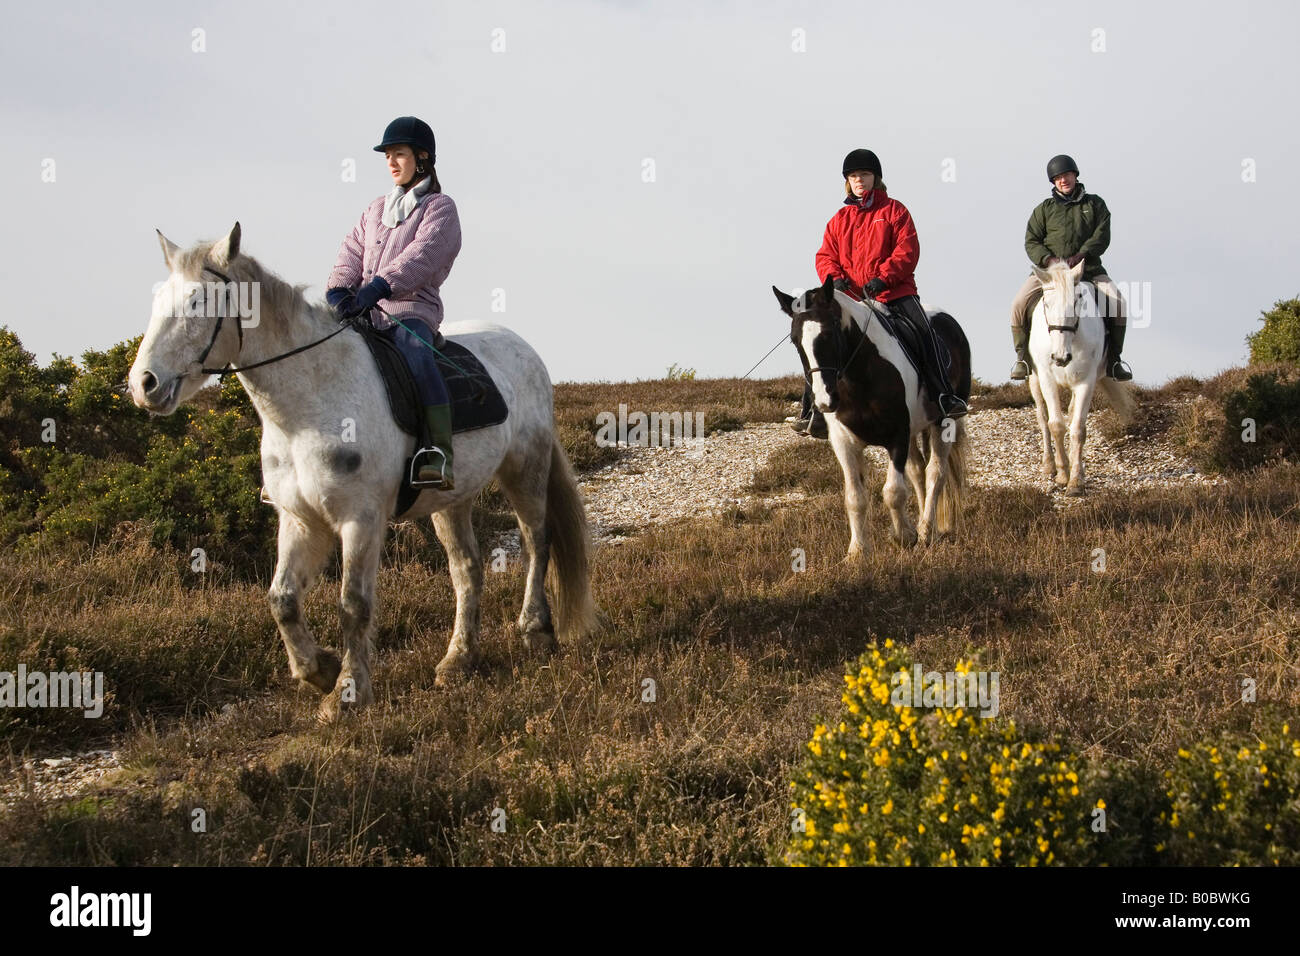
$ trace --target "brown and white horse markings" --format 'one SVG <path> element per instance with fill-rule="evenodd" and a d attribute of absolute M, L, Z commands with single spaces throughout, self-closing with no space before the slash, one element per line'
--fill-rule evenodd
<path fill-rule="evenodd" d="M 846 560 L 863 556 L 869 549 L 863 451 L 868 444 L 885 448 L 891 463 L 881 496 L 890 512 L 895 538 L 905 545 L 930 543 L 937 534 L 952 532 L 964 489 L 965 421 L 937 420 L 937 407 L 921 390 L 917 374 L 896 339 L 872 318 L 874 306 L 834 290 L 829 278 L 821 287 L 794 297 L 772 287 L 783 311 L 791 317 L 791 338 L 799 353 L 818 408 L 827 418 L 829 437 L 845 477 L 845 500 L 851 536 Z M 970 397 L 970 349 L 957 322 L 944 312 L 930 312 L 936 330 L 955 359 L 949 375 L 962 398 Z M 909 483 L 919 502 L 920 527 L 913 523 L 907 511 Z"/>

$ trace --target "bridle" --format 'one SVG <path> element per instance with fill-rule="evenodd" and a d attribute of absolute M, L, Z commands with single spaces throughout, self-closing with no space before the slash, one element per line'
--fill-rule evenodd
<path fill-rule="evenodd" d="M 342 319 L 337 329 L 325 336 L 315 341 L 264 360 L 237 368 L 232 368 L 229 363 L 223 368 L 210 368 L 203 366 L 223 327 L 226 310 L 222 308 L 219 312 L 211 338 L 197 361 L 202 373 L 222 377 L 254 369 L 274 363 L 317 346 L 328 340 L 351 326 L 351 319 Z M 228 287 L 234 284 L 231 278 L 210 265 L 204 265 L 204 271 L 213 273 Z M 235 320 L 238 336 L 239 346 L 236 357 L 242 352 L 243 340 L 243 325 L 238 315 Z"/>
<path fill-rule="evenodd" d="M 869 324 L 875 311 L 868 307 L 866 320 L 862 329 L 862 337 L 842 366 L 838 367 L 832 366 L 821 366 L 810 368 L 805 372 L 805 382 L 811 386 L 812 382 L 812 375 L 819 372 L 829 371 L 834 372 L 836 379 L 841 378 L 853 363 L 858 353 L 867 340 L 866 328 Z"/>

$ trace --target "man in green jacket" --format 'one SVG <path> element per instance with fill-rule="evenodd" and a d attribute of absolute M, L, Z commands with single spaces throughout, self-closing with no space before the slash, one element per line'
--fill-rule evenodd
<path fill-rule="evenodd" d="M 1025 248 L 1031 262 L 1043 269 L 1055 261 L 1063 261 L 1071 268 L 1084 261 L 1082 279 L 1093 283 L 1107 333 L 1107 350 L 1103 373 L 1118 381 L 1132 380 L 1132 373 L 1121 358 L 1126 326 L 1124 303 L 1118 289 L 1105 272 L 1100 258 L 1110 244 L 1110 212 L 1101 197 L 1087 193 L 1083 183 L 1079 182 L 1077 164 L 1068 155 L 1057 155 L 1048 162 L 1047 174 L 1054 187 L 1052 195 L 1033 210 L 1026 227 Z M 1032 273 L 1013 301 L 1011 318 L 1013 341 L 1017 358 L 1010 375 L 1012 380 L 1025 380 L 1030 372 L 1028 348 L 1031 315 L 1042 294 L 1041 283 Z"/>

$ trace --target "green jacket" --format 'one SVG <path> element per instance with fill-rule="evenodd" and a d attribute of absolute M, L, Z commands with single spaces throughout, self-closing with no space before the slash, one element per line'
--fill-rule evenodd
<path fill-rule="evenodd" d="M 1041 268 L 1049 257 L 1066 258 L 1081 253 L 1085 256 L 1083 278 L 1089 280 L 1106 272 L 1100 258 L 1110 244 L 1110 213 L 1105 203 L 1099 196 L 1086 193 L 1083 183 L 1079 182 L 1068 199 L 1062 200 L 1056 193 L 1036 207 L 1031 214 L 1026 228 L 1025 247 L 1029 260 Z"/>

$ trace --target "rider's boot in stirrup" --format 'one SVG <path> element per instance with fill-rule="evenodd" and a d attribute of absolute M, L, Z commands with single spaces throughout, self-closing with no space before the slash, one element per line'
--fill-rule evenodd
<path fill-rule="evenodd" d="M 416 451 L 412 459 L 409 482 L 414 487 L 431 487 L 446 491 L 454 490 L 451 421 L 451 412 L 449 403 L 432 406 L 425 406 L 424 410 L 427 444 Z"/>
<path fill-rule="evenodd" d="M 1029 332 L 1027 328 L 1012 325 L 1013 344 L 1017 357 L 1010 374 L 1010 379 L 1014 381 L 1022 381 L 1028 378 L 1030 371 L 1030 363 L 1028 353 Z"/>

